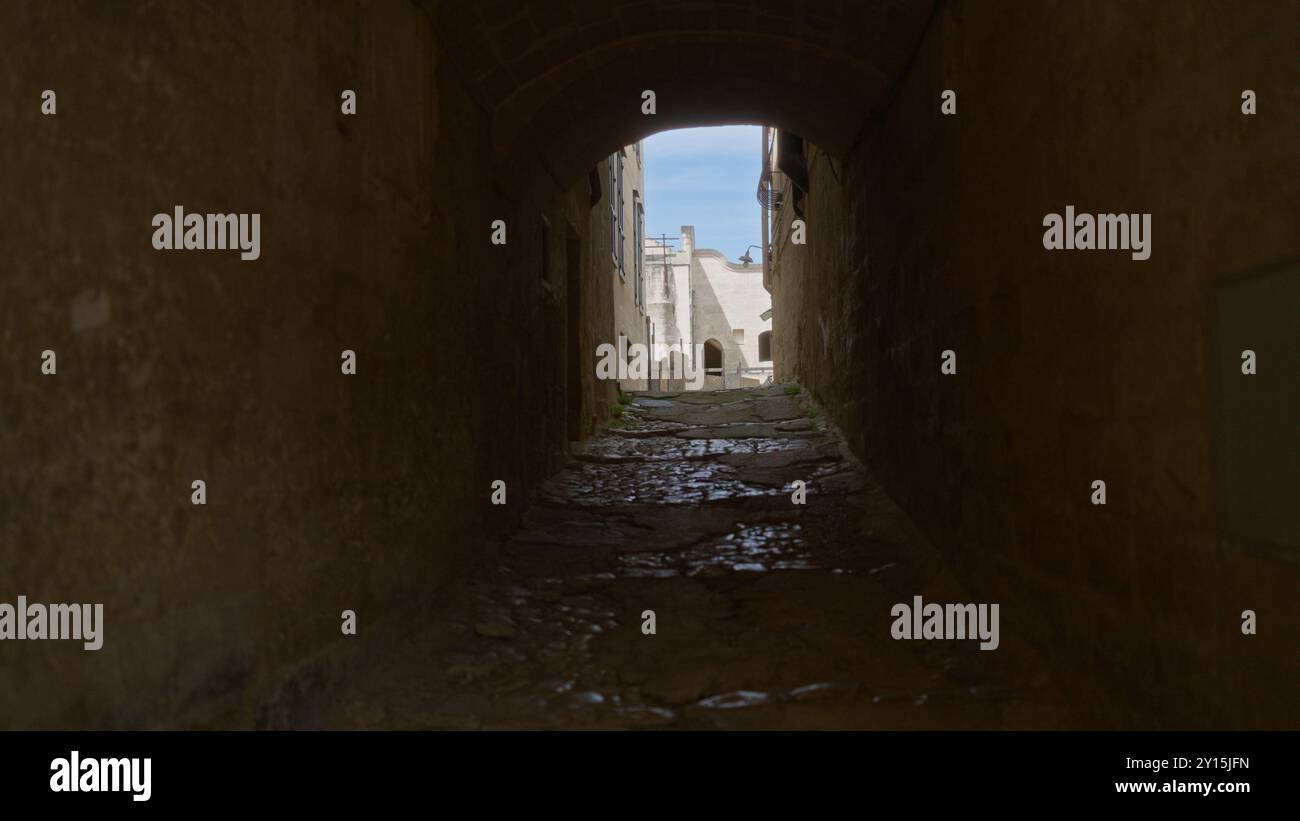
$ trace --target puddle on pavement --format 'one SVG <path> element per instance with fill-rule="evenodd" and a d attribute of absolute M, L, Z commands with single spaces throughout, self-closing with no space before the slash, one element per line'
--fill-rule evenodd
<path fill-rule="evenodd" d="M 601 437 L 578 446 L 574 452 L 580 460 L 599 463 L 609 463 L 706 459 L 715 456 L 738 454 L 771 453 L 807 449 L 811 451 L 815 444 L 814 440 L 782 437 L 760 437 L 738 438 L 717 437 L 693 439 L 672 436 L 668 437 Z"/>
<path fill-rule="evenodd" d="M 745 482 L 736 478 L 737 468 L 714 462 L 686 462 L 676 461 L 637 461 L 626 464 L 580 463 L 553 480 L 541 493 L 541 499 L 576 506 L 608 506 L 618 504 L 688 504 L 756 496 L 768 496 L 784 493 L 782 488 Z"/>
<path fill-rule="evenodd" d="M 796 523 L 739 525 L 737 530 L 720 539 L 711 540 L 684 550 L 667 552 L 625 553 L 619 556 L 622 576 L 662 578 L 681 575 L 690 577 L 721 572 L 760 573 L 772 570 L 812 570 L 825 569 L 815 563 L 802 534 L 802 526 Z"/>
<path fill-rule="evenodd" d="M 398 713 L 425 727 L 685 727 L 877 727 L 964 722 L 962 726 L 1005 725 L 1006 706 L 1022 700 L 1005 685 L 995 659 L 978 658 L 987 668 L 955 665 L 948 652 L 920 655 L 872 650 L 859 622 L 844 623 L 881 584 L 914 573 L 906 529 L 894 533 L 894 514 L 861 469 L 844 458 L 837 435 L 806 420 L 725 423 L 746 414 L 719 396 L 638 398 L 625 418 L 628 429 L 608 431 L 574 447 L 575 459 L 538 491 L 522 525 L 474 587 L 462 587 L 434 629 L 418 643 L 407 679 L 376 670 L 376 688 L 395 680 L 414 682 L 388 712 L 359 712 L 347 721 L 375 727 Z M 733 392 L 736 399 L 752 398 L 754 418 L 778 419 L 790 412 L 773 393 Z M 647 605 L 661 608 L 660 635 L 650 644 L 642 643 L 637 617 Z M 787 494 L 792 472 L 809 480 L 809 506 L 793 509 Z M 672 415 L 692 423 L 648 420 L 647 416 L 683 403 L 699 408 Z M 673 579 L 677 582 L 642 584 L 641 579 Z M 768 620 L 766 626 L 748 626 L 751 617 Z"/>

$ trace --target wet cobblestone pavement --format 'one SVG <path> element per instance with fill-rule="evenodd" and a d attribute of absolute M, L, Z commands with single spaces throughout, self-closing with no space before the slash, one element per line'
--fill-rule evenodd
<path fill-rule="evenodd" d="M 951 578 L 941 560 L 806 399 L 775 388 L 637 396 L 624 417 L 627 428 L 607 431 L 583 444 L 572 463 L 539 492 L 520 529 L 489 563 L 441 592 L 437 616 L 386 664 L 372 665 L 335 704 L 330 726 L 349 728 L 1051 728 L 1071 725 L 1053 679 L 1014 635 L 1018 614 L 1002 609 L 1000 649 L 980 652 L 977 641 L 901 641 L 890 638 L 891 606 L 920 594 L 926 602 L 975 602 Z M 790 501 L 794 479 L 807 482 L 806 505 Z M 657 634 L 642 635 L 642 614 L 655 610 Z"/>

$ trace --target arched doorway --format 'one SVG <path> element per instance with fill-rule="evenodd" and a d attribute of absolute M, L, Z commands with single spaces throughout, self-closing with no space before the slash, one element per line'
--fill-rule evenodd
<path fill-rule="evenodd" d="M 711 338 L 705 341 L 704 348 L 705 388 L 722 388 L 725 380 L 724 357 L 721 343 L 716 339 Z"/>

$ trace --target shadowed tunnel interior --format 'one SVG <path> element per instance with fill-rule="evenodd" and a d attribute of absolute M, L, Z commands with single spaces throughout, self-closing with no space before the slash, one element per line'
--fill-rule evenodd
<path fill-rule="evenodd" d="M 573 583 L 553 600 L 537 584 L 523 606 L 540 631 L 584 607 L 619 641 L 679 641 L 680 677 L 654 688 L 654 670 L 612 672 L 649 694 L 643 714 L 692 726 L 675 702 L 722 697 L 707 681 L 678 686 L 737 647 L 780 663 L 782 625 L 827 625 L 822 661 L 870 683 L 858 632 L 888 642 L 889 618 L 872 608 L 921 593 L 920 575 L 885 580 L 870 608 L 834 612 L 819 586 L 763 589 L 763 635 L 671 634 L 672 606 L 658 608 L 659 636 L 637 630 L 653 587 L 602 597 L 600 551 L 697 527 L 781 541 L 786 519 L 764 520 L 767 502 L 704 510 L 715 476 L 657 511 L 659 525 L 594 512 L 582 500 L 589 474 L 634 456 L 651 476 L 657 460 L 715 456 L 789 504 L 779 461 L 739 464 L 695 441 L 726 441 L 744 424 L 771 449 L 818 448 L 820 490 L 858 500 L 925 549 L 895 560 L 931 570 L 925 590 L 1000 604 L 1008 654 L 1051 699 L 1042 712 L 912 706 L 880 720 L 886 726 L 1298 727 L 1300 524 L 1296 517 L 1300 171 L 1293 3 L 566 1 L 391 2 L 333 4 L 8 2 L 0 10 L 0 601 L 103 602 L 105 647 L 92 653 L 64 642 L 0 642 L 2 728 L 436 726 L 490 709 L 515 682 L 483 673 L 495 688 L 418 712 L 388 704 L 378 669 L 417 683 L 435 667 L 481 676 L 473 650 L 452 661 L 419 655 L 483 591 L 509 589 L 500 569 Z M 769 125 L 807 140 L 806 244 L 788 243 L 793 210 L 776 222 L 769 276 L 776 375 L 804 392 L 724 395 L 709 409 L 677 396 L 634 406 L 644 438 L 610 436 L 618 385 L 595 379 L 596 347 L 611 341 L 608 213 L 595 206 L 610 152 L 666 128 L 737 123 Z M 261 213 L 261 256 L 153 250 L 149 217 L 181 205 L 188 211 Z M 1151 214 L 1149 260 L 1118 250 L 1047 250 L 1044 215 L 1078 212 Z M 857 579 L 894 560 L 855 565 L 866 531 L 813 501 L 802 534 Z M 469 623 L 503 666 L 533 638 L 516 620 Z M 568 547 L 520 552 L 563 523 Z M 673 602 L 709 613 L 716 600 L 682 587 Z M 834 708 L 780 726 L 837 726 Z M 853 726 L 874 726 L 871 697 L 852 707 Z M 58 114 L 41 114 L 41 90 L 57 90 Z M 340 634 L 340 611 L 357 614 L 357 635 Z M 341 90 L 356 90 L 356 115 L 340 112 Z M 340 374 L 340 352 L 355 352 L 356 375 Z M 1242 114 L 1243 89 L 1258 96 L 1258 115 Z M 44 350 L 57 351 L 57 375 L 41 373 Z M 1249 348 L 1261 364 L 1246 378 L 1238 366 Z M 206 482 L 206 505 L 191 504 L 193 480 Z M 944 90 L 956 90 L 956 114 L 940 111 Z M 1257 613 L 1258 633 L 1242 633 L 1246 609 Z M 507 485 L 507 504 L 491 504 L 495 481 Z M 677 569 L 709 564 L 687 551 Z"/>

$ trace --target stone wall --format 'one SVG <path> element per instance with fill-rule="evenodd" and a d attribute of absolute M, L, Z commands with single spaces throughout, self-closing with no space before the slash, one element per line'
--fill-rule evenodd
<path fill-rule="evenodd" d="M 807 246 L 785 245 L 774 268 L 775 347 L 782 374 L 803 380 L 904 507 L 1002 610 L 1005 628 L 1028 631 L 1062 665 L 1103 726 L 1300 727 L 1294 684 L 1300 677 L 1300 568 L 1294 558 L 1229 544 L 1215 513 L 1227 491 L 1213 473 L 1219 355 L 1234 359 L 1250 340 L 1212 338 L 1215 293 L 1232 275 L 1300 255 L 1300 157 L 1294 149 L 1300 121 L 1294 74 L 1296 8 L 1269 4 L 942 3 L 901 83 L 845 157 L 812 152 Z M 1121 251 L 1046 251 L 1041 219 L 1071 204 L 1082 211 L 1153 213 L 1153 254 L 1142 262 Z M 1251 383 L 1261 403 L 1282 401 L 1288 373 Z M 1239 95 L 1247 87 L 1258 93 L 1259 115 L 1242 116 Z M 1259 614 L 1259 635 L 1242 636 L 1240 614 L 1249 607 Z M 958 90 L 958 115 L 940 116 L 940 93 Z M 1106 507 L 1089 504 L 1093 479 L 1109 483 Z M 940 376 L 940 353 L 957 351 L 958 375 Z M 1274 444 L 1296 452 L 1294 427 Z"/>
<path fill-rule="evenodd" d="M 622 274 L 611 255 L 607 255 L 597 275 L 609 277 L 614 319 L 610 334 L 601 341 L 617 345 L 619 335 L 626 336 L 630 360 L 631 344 L 648 345 L 645 305 L 638 303 L 636 278 L 637 274 L 637 258 L 642 252 L 636 241 L 637 203 L 645 204 L 644 166 L 641 153 L 633 144 L 620 149 L 623 159 L 622 201 L 623 227 L 623 270 Z M 606 196 L 593 210 L 599 212 L 602 227 L 612 243 L 613 235 L 610 225 L 609 196 L 618 192 L 606 192 Z M 646 380 L 627 379 L 620 382 L 620 387 L 626 390 L 645 390 Z M 608 188 L 609 175 L 608 164 L 617 155 L 611 155 L 601 166 L 602 180 Z"/>
<path fill-rule="evenodd" d="M 441 584 L 518 516 L 532 486 L 564 456 L 564 239 L 571 224 L 589 261 L 608 257 L 591 234 L 586 180 L 565 193 L 526 155 L 509 168 L 491 154 L 490 116 L 465 87 L 427 13 L 410 3 L 308 5 L 21 2 L 0 10 L 0 115 L 5 137 L 0 159 L 0 463 L 0 599 L 105 604 L 105 647 L 89 653 L 73 642 L 0 642 L 0 727 L 312 726 L 344 649 L 371 649 L 397 642 Z M 247 263 L 228 251 L 154 251 L 150 217 L 177 205 L 190 211 L 260 212 L 262 258 Z M 613 322 L 588 269 L 586 347 Z M 603 412 L 612 388 L 587 383 L 582 418 Z M 359 636 L 342 639 L 340 611 L 358 613 Z M 508 482 L 508 506 L 488 504 L 493 479 Z M 493 219 L 508 221 L 508 245 L 489 244 Z M 57 90 L 57 115 L 39 114 L 41 90 Z M 357 91 L 358 114 L 340 114 L 341 90 Z M 40 374 L 43 349 L 57 351 L 58 375 Z M 342 350 L 357 352 L 358 374 L 340 374 Z M 194 479 L 207 481 L 207 506 L 189 501 Z"/>

